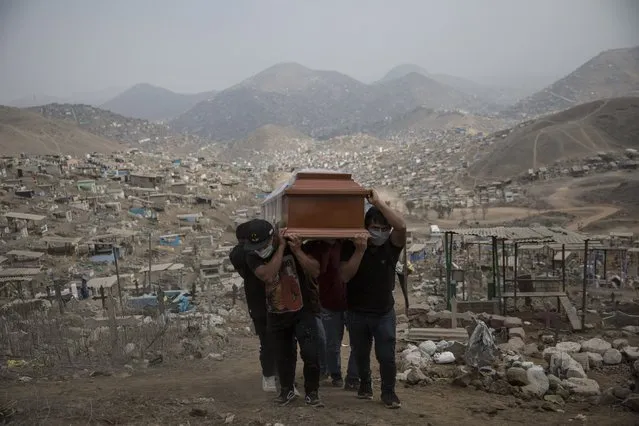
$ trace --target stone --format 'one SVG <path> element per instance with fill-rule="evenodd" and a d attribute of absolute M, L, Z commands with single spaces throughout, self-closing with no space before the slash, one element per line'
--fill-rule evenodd
<path fill-rule="evenodd" d="M 603 356 L 597 353 L 587 352 L 588 359 L 589 361 L 589 365 L 591 369 L 594 369 L 602 367 L 603 363 Z"/>
<path fill-rule="evenodd" d="M 606 365 L 616 365 L 621 363 L 622 359 L 622 355 L 620 351 L 616 349 L 610 348 L 603 354 L 603 363 Z"/>
<path fill-rule="evenodd" d="M 566 379 L 562 382 L 562 386 L 564 386 L 569 389 L 571 393 L 579 396 L 598 396 L 600 393 L 600 389 L 599 385 L 595 380 L 587 378 L 579 378 L 574 377 Z"/>
<path fill-rule="evenodd" d="M 498 345 L 499 348 L 503 351 L 508 351 L 519 352 L 523 350 L 525 346 L 525 345 L 524 341 L 520 338 L 518 337 L 514 337 L 509 339 L 507 343 Z"/>
<path fill-rule="evenodd" d="M 572 358 L 580 364 L 585 372 L 588 372 L 590 368 L 588 353 L 581 352 L 579 353 L 574 353 L 570 354 Z"/>
<path fill-rule="evenodd" d="M 409 322 L 409 318 L 404 314 L 398 314 L 396 318 L 396 322 L 399 324 L 407 323 Z"/>
<path fill-rule="evenodd" d="M 458 362 L 463 362 L 464 358 L 467 348 L 467 346 L 461 343 L 456 341 L 453 341 L 449 343 L 451 344 L 445 349 L 448 351 L 452 353 L 457 361 Z"/>
<path fill-rule="evenodd" d="M 586 341 L 582 342 L 581 347 L 582 347 L 582 351 L 587 352 L 597 353 L 603 356 L 603 355 L 607 350 L 612 348 L 612 345 L 608 342 L 602 339 L 598 338 L 593 338 Z"/>
<path fill-rule="evenodd" d="M 559 352 L 551 357 L 549 365 L 549 372 L 560 378 L 586 378 L 587 376 L 580 364 L 576 361 L 567 353 L 563 352 Z"/>
<path fill-rule="evenodd" d="M 520 367 L 512 367 L 507 370 L 506 374 L 506 378 L 509 384 L 516 386 L 524 386 L 529 384 L 527 373 L 527 370 Z"/>
<path fill-rule="evenodd" d="M 133 343 L 127 343 L 124 348 L 124 352 L 126 355 L 130 355 L 131 354 L 135 351 L 136 347 L 137 346 Z"/>
<path fill-rule="evenodd" d="M 561 351 L 555 347 L 548 347 L 543 350 L 542 355 L 544 360 L 549 363 L 553 355 L 561 353 L 563 351 Z"/>
<path fill-rule="evenodd" d="M 624 331 L 633 334 L 639 334 L 639 326 L 633 325 L 623 326 L 622 329 Z"/>
<path fill-rule="evenodd" d="M 637 377 L 639 377 L 639 360 L 638 360 L 633 363 L 633 367 L 634 375 Z"/>
<path fill-rule="evenodd" d="M 622 386 L 614 386 L 612 389 L 612 393 L 616 398 L 620 399 L 624 399 L 628 398 L 631 394 L 632 393 L 630 389 Z"/>
<path fill-rule="evenodd" d="M 523 350 L 523 354 L 527 356 L 528 357 L 535 357 L 540 355 L 539 349 L 537 344 L 535 343 L 529 343 L 531 344 L 526 344 Z"/>
<path fill-rule="evenodd" d="M 561 396 L 557 395 L 545 395 L 544 398 L 545 401 L 550 402 L 557 405 L 562 406 L 566 403 L 565 402 L 563 398 Z"/>
<path fill-rule="evenodd" d="M 420 342 L 419 348 L 420 352 L 421 352 L 426 355 L 430 356 L 434 355 L 437 350 L 437 346 L 436 345 L 433 341 L 428 340 L 421 343 Z"/>
<path fill-rule="evenodd" d="M 216 353 L 209 353 L 206 358 L 209 359 L 217 361 L 221 361 L 225 358 L 224 357 L 222 354 Z"/>
<path fill-rule="evenodd" d="M 579 343 L 575 342 L 566 341 L 564 342 L 559 342 L 555 347 L 560 351 L 565 352 L 570 354 L 575 353 L 580 351 L 582 347 Z"/>
<path fill-rule="evenodd" d="M 504 327 L 505 320 L 506 318 L 502 316 L 498 315 L 492 315 L 488 324 L 491 328 L 495 329 L 499 329 Z"/>
<path fill-rule="evenodd" d="M 426 376 L 422 373 L 420 369 L 414 367 L 410 369 L 410 370 L 406 376 L 406 382 L 411 385 L 416 385 L 420 383 L 421 381 L 426 379 Z"/>
<path fill-rule="evenodd" d="M 471 372 L 464 366 L 458 366 L 457 373 L 455 377 L 452 382 L 453 386 L 464 387 L 468 387 L 473 379 Z"/>
<path fill-rule="evenodd" d="M 621 351 L 624 358 L 631 362 L 633 362 L 637 360 L 639 360 L 639 349 L 638 347 L 634 347 L 626 346 Z"/>
<path fill-rule="evenodd" d="M 556 376 L 552 374 L 548 374 L 547 376 L 549 381 L 549 389 L 554 390 L 556 390 L 561 384 L 561 379 L 560 379 Z"/>
<path fill-rule="evenodd" d="M 523 324 L 521 319 L 517 317 L 506 317 L 504 320 L 504 327 L 508 328 L 508 329 L 521 327 Z"/>
<path fill-rule="evenodd" d="M 525 341 L 526 335 L 524 329 L 520 327 L 513 327 L 515 328 L 511 328 L 508 330 L 509 336 L 510 338 L 517 337 Z"/>
<path fill-rule="evenodd" d="M 526 370 L 531 368 L 534 367 L 535 364 L 534 363 L 529 361 L 524 361 L 526 362 L 521 362 L 521 363 L 520 367 L 526 369 Z"/>
<path fill-rule="evenodd" d="M 541 338 L 542 343 L 547 344 L 545 345 L 550 345 L 554 344 L 555 340 L 555 339 L 554 335 L 542 335 Z"/>
<path fill-rule="evenodd" d="M 639 395 L 632 395 L 622 402 L 623 406 L 629 409 L 634 412 L 638 412 L 639 414 Z"/>
<path fill-rule="evenodd" d="M 535 366 L 527 370 L 526 371 L 529 384 L 521 388 L 522 392 L 527 395 L 532 395 L 538 397 L 542 397 L 549 389 L 549 381 L 545 373 L 544 369 L 540 366 Z"/>
<path fill-rule="evenodd" d="M 629 346 L 628 340 L 626 339 L 614 339 L 612 343 L 612 347 L 615 349 L 620 350 L 628 346 Z"/>
<path fill-rule="evenodd" d="M 438 352 L 439 351 L 444 351 L 450 344 L 449 342 L 445 340 L 440 340 L 442 341 L 437 342 L 436 347 Z"/>

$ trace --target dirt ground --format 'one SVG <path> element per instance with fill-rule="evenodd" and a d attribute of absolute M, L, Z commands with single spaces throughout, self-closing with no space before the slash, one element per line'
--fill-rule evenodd
<path fill-rule="evenodd" d="M 463 388 L 456 388 L 447 383 L 438 383 L 422 387 L 399 388 L 398 393 L 404 404 L 400 410 L 386 410 L 378 400 L 360 401 L 353 394 L 324 383 L 321 392 L 326 408 L 308 408 L 301 400 L 288 407 L 275 407 L 271 401 L 273 395 L 262 392 L 257 359 L 257 340 L 245 337 L 234 342 L 237 349 L 222 361 L 201 360 L 168 362 L 141 372 L 121 373 L 105 376 L 73 378 L 70 371 L 68 377 L 48 380 L 34 380 L 28 383 L 3 383 L 0 397 L 16 399 L 19 412 L 11 424 L 30 425 L 78 425 L 82 424 L 135 425 L 222 424 L 226 421 L 242 425 L 261 425 L 280 423 L 287 425 L 446 425 L 480 423 L 487 425 L 543 424 L 550 425 L 581 424 L 612 425 L 633 425 L 639 422 L 637 415 L 608 407 L 592 406 L 587 403 L 569 403 L 563 412 L 545 411 L 541 401 L 522 402 L 516 399 Z"/>

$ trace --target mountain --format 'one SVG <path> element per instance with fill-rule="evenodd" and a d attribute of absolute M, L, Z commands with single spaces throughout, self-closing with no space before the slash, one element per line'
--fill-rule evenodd
<path fill-rule="evenodd" d="M 66 122 L 75 125 L 88 132 L 103 138 L 121 142 L 134 146 L 144 145 L 148 149 L 175 149 L 187 147 L 194 148 L 206 145 L 211 141 L 203 140 L 195 136 L 179 134 L 167 126 L 150 122 L 146 120 L 127 117 L 105 110 L 88 105 L 76 104 L 51 104 L 29 108 L 29 111 L 39 114 L 47 118 Z"/>
<path fill-rule="evenodd" d="M 288 152 L 292 152 L 309 149 L 315 143 L 313 139 L 306 135 L 290 127 L 284 127 L 270 124 L 261 127 L 251 133 L 244 139 L 227 143 L 221 153 L 222 158 L 232 160 L 238 157 L 251 158 L 261 153 Z"/>
<path fill-rule="evenodd" d="M 524 99 L 504 111 L 504 115 L 523 117 L 540 115 L 572 107 L 579 104 L 599 99 L 639 95 L 639 45 L 638 47 L 609 50 L 603 52 L 591 59 L 568 75 L 542 90 Z"/>
<path fill-rule="evenodd" d="M 507 126 L 503 120 L 471 114 L 467 114 L 459 111 L 439 111 L 429 108 L 419 107 L 413 110 L 366 126 L 361 129 L 362 133 L 370 134 L 383 139 L 392 137 L 398 135 L 418 135 L 431 130 L 442 130 L 459 128 L 463 128 L 472 133 L 482 132 L 487 134 L 492 133 Z"/>
<path fill-rule="evenodd" d="M 173 118 L 185 112 L 200 102 L 213 97 L 216 92 L 207 92 L 192 94 L 175 93 L 167 89 L 144 83 L 134 86 L 123 92 L 101 105 L 101 108 L 129 117 L 139 118 L 154 121 L 159 121 Z"/>
<path fill-rule="evenodd" d="M 87 132 L 72 124 L 49 119 L 28 111 L 10 107 L 0 106 L 0 150 L 3 154 L 14 155 L 22 153 L 37 154 L 84 154 L 94 152 L 111 152 L 125 149 L 126 146 L 105 138 Z"/>
<path fill-rule="evenodd" d="M 63 104 L 64 103 L 94 105 L 99 105 L 121 92 L 123 88 L 110 87 L 105 89 L 93 91 L 82 92 L 78 92 L 66 97 L 51 96 L 44 94 L 28 96 L 13 100 L 7 103 L 8 106 L 20 108 L 26 108 L 55 103 Z"/>
<path fill-rule="evenodd" d="M 508 105 L 513 103 L 523 96 L 532 92 L 525 89 L 519 89 L 486 85 L 481 84 L 461 77 L 444 74 L 431 73 L 419 66 L 414 64 L 402 64 L 391 69 L 378 83 L 388 82 L 402 78 L 412 73 L 416 73 L 429 78 L 439 83 L 478 98 L 482 101 L 489 104 L 502 105 Z"/>
<path fill-rule="evenodd" d="M 7 106 L 18 108 L 25 108 L 52 103 L 60 103 L 65 102 L 65 99 L 58 97 L 41 94 L 35 95 L 27 96 L 7 102 Z"/>
<path fill-rule="evenodd" d="M 493 180 L 503 178 L 509 178 L 525 172 L 530 168 L 535 169 L 561 162 L 577 160 L 603 152 L 620 152 L 628 148 L 639 149 L 639 97 L 625 97 L 596 101 L 580 105 L 549 116 L 523 123 L 516 127 L 493 135 L 492 149 L 484 150 L 483 157 L 469 167 L 469 175 L 476 178 Z"/>
<path fill-rule="evenodd" d="M 420 106 L 455 109 L 462 108 L 480 109 L 482 105 L 470 96 L 448 86 L 444 86 L 424 76 L 414 73 L 391 81 L 368 85 L 338 72 L 313 70 L 295 63 L 282 63 L 269 68 L 230 88 L 218 93 L 213 99 L 202 102 L 170 122 L 172 128 L 217 140 L 242 140 L 252 132 L 268 124 L 293 128 L 315 138 L 324 138 L 345 132 L 357 132 L 361 126 L 382 120 L 387 117 L 407 112 Z"/>

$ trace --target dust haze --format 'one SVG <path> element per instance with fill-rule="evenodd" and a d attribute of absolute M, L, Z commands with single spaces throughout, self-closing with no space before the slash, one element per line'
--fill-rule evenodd
<path fill-rule="evenodd" d="M 377 0 L 324 1 L 320 2 L 236 0 L 232 1 L 194 0 L 179 2 L 164 0 L 115 0 L 108 2 L 73 0 L 1 0 L 0 5 L 0 102 L 8 102 L 17 98 L 39 96 L 58 97 L 88 102 L 107 98 L 136 83 L 146 82 L 180 92 L 195 92 L 224 89 L 278 62 L 297 62 L 311 68 L 336 70 L 367 83 L 380 79 L 391 68 L 404 63 L 417 64 L 432 73 L 443 73 L 471 79 L 480 83 L 506 86 L 539 88 L 570 72 L 577 66 L 602 50 L 639 45 L 639 8 L 633 0 L 610 1 L 578 0 L 525 2 L 521 1 L 487 0 L 481 2 L 408 0 L 392 2 Z"/>

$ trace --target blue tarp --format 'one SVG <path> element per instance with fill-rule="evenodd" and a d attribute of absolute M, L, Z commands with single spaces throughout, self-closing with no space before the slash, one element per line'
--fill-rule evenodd
<path fill-rule="evenodd" d="M 103 254 L 95 255 L 90 257 L 90 261 L 96 263 L 114 263 L 114 258 L 113 253 L 109 253 L 111 254 Z"/>
<path fill-rule="evenodd" d="M 179 236 L 173 236 L 169 237 L 160 237 L 159 241 L 160 245 L 165 246 L 177 247 L 177 246 L 181 245 L 181 237 Z"/>

